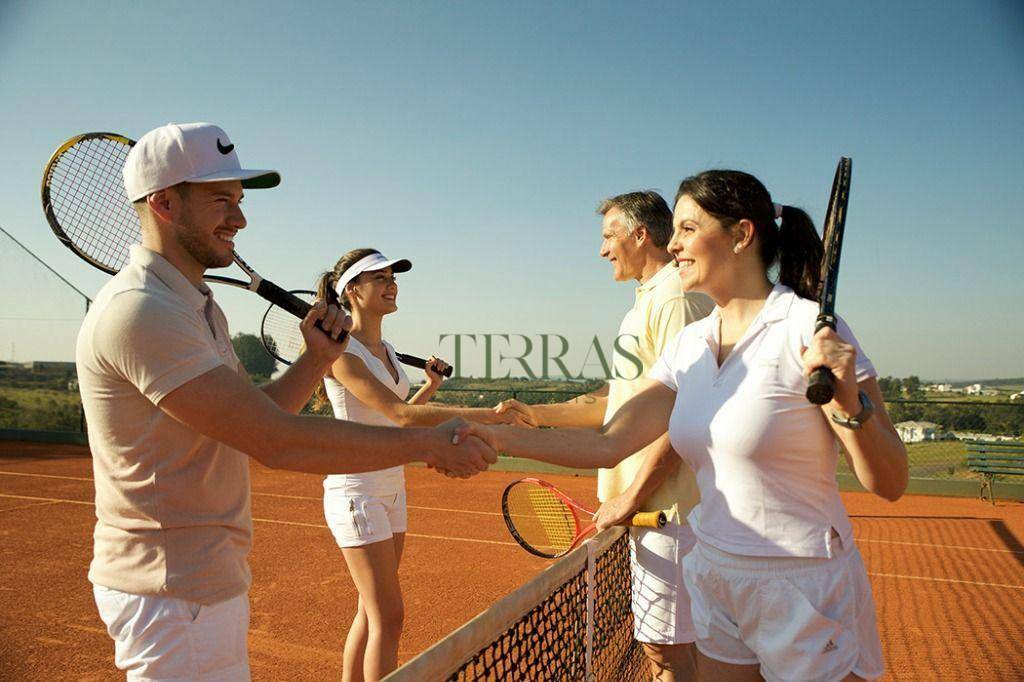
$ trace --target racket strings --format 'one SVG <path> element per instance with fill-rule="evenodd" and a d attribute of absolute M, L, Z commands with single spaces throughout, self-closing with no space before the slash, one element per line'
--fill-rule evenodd
<path fill-rule="evenodd" d="M 83 139 L 63 153 L 51 171 L 48 181 L 51 205 L 58 222 L 68 239 L 84 254 L 106 268 L 117 271 L 128 261 L 128 246 L 141 242 L 141 230 L 138 217 L 123 188 L 122 171 L 130 146 L 106 138 Z"/>
<path fill-rule="evenodd" d="M 538 550 L 563 552 L 571 547 L 576 538 L 578 530 L 575 514 L 569 505 L 548 488 L 532 484 L 520 483 L 509 489 L 506 501 L 506 508 L 509 519 L 523 541 Z"/>
<path fill-rule="evenodd" d="M 272 355 L 283 362 L 291 364 L 300 356 L 304 349 L 304 339 L 301 333 L 300 320 L 280 307 L 274 305 L 269 308 L 264 318 L 261 328 L 261 335 L 264 346 Z M 310 297 L 300 296 L 311 303 Z"/>

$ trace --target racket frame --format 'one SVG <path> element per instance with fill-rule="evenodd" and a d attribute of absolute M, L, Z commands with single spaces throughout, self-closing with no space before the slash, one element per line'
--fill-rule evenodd
<path fill-rule="evenodd" d="M 501 500 L 502 516 L 507 528 L 517 543 L 530 553 L 541 558 L 554 559 L 564 556 L 580 545 L 587 535 L 596 529 L 596 525 L 593 521 L 594 512 L 562 491 L 551 483 L 535 477 L 527 477 L 510 483 L 503 491 Z M 570 509 L 575 526 L 575 537 L 567 548 L 556 553 L 546 552 L 534 547 L 522 537 L 512 520 L 508 505 L 509 492 L 521 484 L 536 485 L 549 491 Z M 663 511 L 634 514 L 629 525 L 639 527 L 663 527 L 667 522 L 667 514 Z M 581 517 L 581 513 L 587 515 L 585 519 Z"/>
<path fill-rule="evenodd" d="M 852 173 L 852 160 L 847 157 L 841 157 L 837 165 L 823 228 L 823 241 L 824 249 L 821 268 L 821 281 L 820 306 L 815 325 L 815 333 L 826 327 L 836 330 L 837 326 L 837 319 L 835 315 L 835 300 Z M 833 399 L 835 390 L 835 376 L 828 367 L 819 367 L 813 371 L 809 378 L 806 396 L 809 402 L 819 405 L 825 405 Z"/>
<path fill-rule="evenodd" d="M 125 145 L 130 149 L 136 142 L 122 135 L 108 132 L 92 132 L 74 136 L 59 146 L 46 163 L 41 184 L 41 200 L 44 213 L 51 230 L 62 244 L 82 259 L 94 267 L 111 275 L 117 274 L 117 270 L 85 253 L 67 234 L 58 219 L 52 202 L 50 182 L 53 174 L 64 154 L 79 143 L 94 139 L 105 139 Z"/>
<path fill-rule="evenodd" d="M 112 275 L 117 274 L 118 270 L 84 252 L 67 233 L 61 225 L 54 208 L 51 193 L 51 182 L 54 172 L 67 152 L 80 143 L 90 140 L 106 140 L 132 148 L 136 141 L 120 134 L 108 132 L 92 132 L 77 135 L 66 141 L 52 154 L 45 167 L 41 187 L 41 199 L 44 213 L 51 229 L 62 244 L 93 267 Z M 307 315 L 312 306 L 260 275 L 239 256 L 234 250 L 232 254 L 235 264 L 250 278 L 248 282 L 225 276 L 204 274 L 203 280 L 236 287 L 251 291 L 302 320 Z M 348 334 L 344 330 L 336 339 L 340 343 Z M 322 328 L 318 321 L 317 327 Z"/>

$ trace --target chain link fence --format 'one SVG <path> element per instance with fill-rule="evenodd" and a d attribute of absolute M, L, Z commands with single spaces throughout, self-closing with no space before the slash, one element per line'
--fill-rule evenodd
<path fill-rule="evenodd" d="M 907 448 L 912 478 L 972 480 L 978 478 L 966 466 L 966 442 L 971 441 L 989 441 L 1024 444 L 1024 404 L 971 401 L 945 402 L 922 400 L 898 400 L 885 403 L 889 414 Z M 26 365 L 0 365 L 0 429 L 77 432 L 84 433 L 85 423 L 73 368 L 61 363 L 30 363 Z M 526 389 L 441 388 L 433 399 L 437 403 L 470 407 L 491 407 L 503 400 L 512 398 L 531 404 L 561 402 L 576 396 L 577 392 L 559 390 Z M 315 408 L 311 402 L 302 412 L 325 417 L 332 417 L 330 405 Z M 844 458 L 839 465 L 840 473 L 851 473 Z"/>

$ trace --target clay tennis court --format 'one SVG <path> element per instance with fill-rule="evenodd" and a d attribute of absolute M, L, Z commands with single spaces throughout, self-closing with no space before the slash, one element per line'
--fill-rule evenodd
<path fill-rule="evenodd" d="M 889 679 L 1024 679 L 1024 504 L 1001 501 L 994 507 L 977 499 L 909 496 L 892 505 L 866 494 L 843 493 L 876 596 Z M 94 519 L 91 462 L 85 447 L 0 442 L 0 679 L 106 680 L 119 677 L 113 666 L 113 648 L 95 611 L 87 576 Z M 323 520 L 320 477 L 272 471 L 252 465 L 254 539 L 250 653 L 254 680 L 335 679 L 340 676 L 342 643 L 357 600 L 342 559 Z M 521 474 L 491 471 L 468 481 L 451 481 L 425 468 L 407 467 L 410 526 L 401 575 L 406 599 L 406 627 L 399 658 L 406 661 L 550 564 L 527 554 L 508 538 L 497 506 L 502 488 Z M 582 500 L 593 500 L 593 478 L 544 475 Z"/>

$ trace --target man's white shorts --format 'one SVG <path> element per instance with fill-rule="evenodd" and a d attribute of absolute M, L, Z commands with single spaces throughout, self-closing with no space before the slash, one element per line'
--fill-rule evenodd
<path fill-rule="evenodd" d="M 840 680 L 852 672 L 867 680 L 882 676 L 884 668 L 873 599 L 864 564 L 856 547 L 843 548 L 837 540 L 838 554 L 830 558 L 753 557 L 730 554 L 700 542 L 684 561 L 684 574 L 691 601 L 699 651 L 710 658 L 733 664 L 760 664 L 760 674 L 770 682 L 785 680 Z"/>
<path fill-rule="evenodd" d="M 693 642 L 696 637 L 691 616 L 690 601 L 684 585 L 682 559 L 693 547 L 697 539 L 688 524 L 670 523 L 661 529 L 632 528 L 630 532 L 630 545 L 632 584 L 632 607 L 634 618 L 634 638 L 642 643 L 663 644 L 680 644 Z"/>
<path fill-rule="evenodd" d="M 168 597 L 130 594 L 94 584 L 94 595 L 99 614 L 115 644 L 115 664 L 132 681 L 152 680 L 157 681 L 202 680 L 212 682 L 248 681 L 250 677 L 247 648 L 247 635 L 249 623 L 249 603 L 247 593 L 213 605 L 205 605 Z"/>
<path fill-rule="evenodd" d="M 363 546 L 390 539 L 395 533 L 405 532 L 407 527 L 407 517 L 406 494 L 404 488 L 395 494 L 382 496 L 360 495 L 348 495 L 332 491 L 326 492 L 324 498 L 324 507 L 325 519 L 339 546 L 343 548 Z"/>

